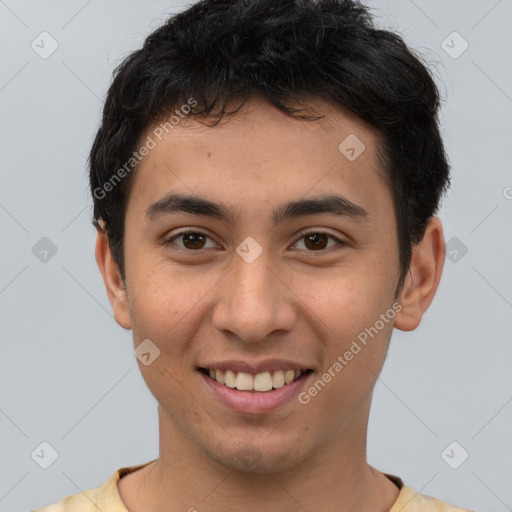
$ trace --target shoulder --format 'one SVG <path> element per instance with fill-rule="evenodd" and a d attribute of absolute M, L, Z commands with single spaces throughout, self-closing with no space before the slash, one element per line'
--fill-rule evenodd
<path fill-rule="evenodd" d="M 91 489 L 79 494 L 65 497 L 56 503 L 40 508 L 32 510 L 31 512 L 97 512 L 96 501 L 97 503 L 97 496 L 99 488 Z"/>
<path fill-rule="evenodd" d="M 119 509 L 118 504 L 112 501 L 112 493 L 119 478 L 119 470 L 100 486 L 96 488 L 90 489 L 78 494 L 64 497 L 56 503 L 30 511 L 33 512 L 98 512 L 98 508 L 104 512 L 125 512 L 126 509 Z M 110 508 L 102 508 L 105 504 L 106 499 Z"/>
<path fill-rule="evenodd" d="M 456 507 L 433 497 L 421 494 L 415 491 L 411 487 L 403 486 L 396 502 L 390 512 L 462 512 L 472 512 L 470 510 Z"/>
<path fill-rule="evenodd" d="M 121 478 L 150 464 L 157 459 L 139 465 L 120 468 L 113 473 L 111 477 L 100 486 L 75 495 L 65 497 L 56 503 L 41 508 L 35 509 L 29 512 L 97 512 L 100 510 L 103 512 L 128 512 L 123 503 L 118 492 L 117 483 Z"/>

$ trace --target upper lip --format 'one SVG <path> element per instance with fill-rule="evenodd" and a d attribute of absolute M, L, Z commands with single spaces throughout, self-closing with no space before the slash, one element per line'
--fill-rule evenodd
<path fill-rule="evenodd" d="M 277 370 L 306 370 L 311 369 L 310 367 L 301 363 L 288 360 L 276 359 L 268 359 L 256 362 L 255 361 L 251 362 L 245 360 L 233 359 L 211 363 L 207 363 L 199 366 L 200 368 L 216 370 L 231 370 L 235 372 L 241 372 L 255 374 Z"/>

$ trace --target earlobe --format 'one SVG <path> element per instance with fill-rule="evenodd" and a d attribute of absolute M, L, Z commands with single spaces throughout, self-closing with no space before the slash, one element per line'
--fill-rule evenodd
<path fill-rule="evenodd" d="M 394 327 L 404 331 L 410 331 L 416 329 L 420 323 L 423 315 L 430 305 L 438 288 L 445 260 L 445 246 L 442 223 L 439 218 L 434 216 L 430 220 L 422 240 L 414 246 L 411 264 L 399 300 L 402 306 L 401 310 L 395 317 Z"/>
<path fill-rule="evenodd" d="M 95 251 L 95 255 L 98 266 L 103 278 L 109 301 L 113 310 L 115 320 L 122 327 L 127 330 L 131 329 L 131 321 L 130 317 L 126 291 L 118 266 L 112 255 L 107 236 L 101 229 L 97 229 L 97 235 Z"/>

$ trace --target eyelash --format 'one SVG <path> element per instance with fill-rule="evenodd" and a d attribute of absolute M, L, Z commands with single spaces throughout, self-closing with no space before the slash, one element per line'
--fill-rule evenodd
<path fill-rule="evenodd" d="M 338 242 L 338 247 L 334 248 L 333 247 L 321 249 L 317 251 L 304 249 L 306 252 L 313 253 L 317 252 L 320 253 L 324 253 L 327 251 L 336 251 L 342 249 L 346 244 L 333 235 L 327 232 L 323 231 L 316 231 L 315 230 L 311 231 L 301 232 L 299 237 L 293 245 L 303 239 L 307 236 L 312 234 L 316 234 L 327 235 L 327 237 Z M 211 237 L 200 231 L 189 229 L 172 236 L 172 237 L 164 241 L 163 243 L 166 248 L 173 244 L 174 240 L 185 235 L 190 234 L 199 234 L 211 240 Z M 195 250 L 181 247 L 180 246 L 180 250 L 192 253 L 193 251 L 198 253 L 206 249 L 203 248 Z"/>

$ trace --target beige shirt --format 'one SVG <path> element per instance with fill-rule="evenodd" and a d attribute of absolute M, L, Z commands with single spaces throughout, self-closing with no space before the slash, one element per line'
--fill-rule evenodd
<path fill-rule="evenodd" d="M 118 491 L 117 482 L 125 476 L 153 462 L 152 461 L 136 466 L 120 468 L 104 483 L 99 487 L 85 491 L 79 494 L 62 498 L 59 502 L 45 507 L 33 510 L 30 512 L 99 512 L 129 512 L 122 501 Z M 400 493 L 390 512 L 470 512 L 472 511 L 451 506 L 437 499 L 417 493 L 411 488 L 404 485 L 403 481 L 396 475 L 384 474 L 400 488 Z"/>

